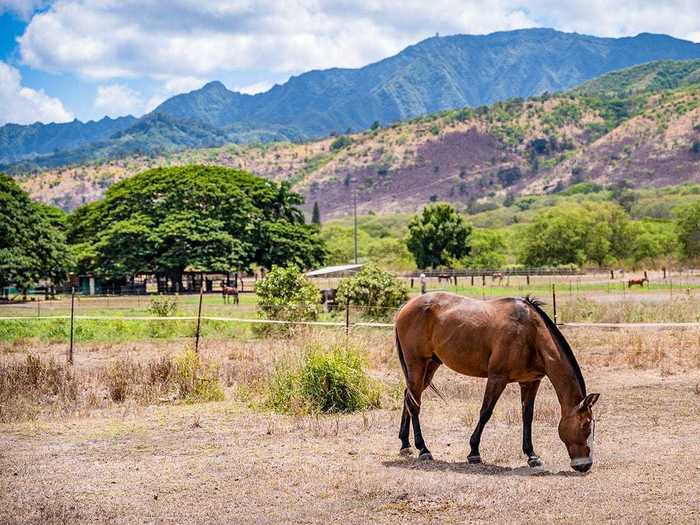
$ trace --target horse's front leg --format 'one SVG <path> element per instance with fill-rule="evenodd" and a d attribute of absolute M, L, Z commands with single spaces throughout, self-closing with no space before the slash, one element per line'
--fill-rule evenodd
<path fill-rule="evenodd" d="M 523 430 L 523 452 L 528 458 L 528 465 L 531 467 L 538 467 L 542 466 L 542 462 L 539 457 L 535 454 L 532 442 L 532 424 L 534 413 L 534 404 L 540 383 L 540 379 L 535 381 L 526 383 L 520 383 L 521 391 Z"/>
<path fill-rule="evenodd" d="M 489 420 L 496 404 L 507 384 L 507 379 L 497 376 L 489 376 L 487 382 L 485 393 L 480 413 L 480 417 L 476 427 L 470 439 L 470 452 L 468 456 L 469 463 L 481 463 L 479 448 L 482 433 L 486 424 Z"/>

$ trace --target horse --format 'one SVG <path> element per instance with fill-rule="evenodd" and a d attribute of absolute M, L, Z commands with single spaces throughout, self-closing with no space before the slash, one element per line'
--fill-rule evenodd
<path fill-rule="evenodd" d="M 321 303 L 324 307 L 325 311 L 330 312 L 335 308 L 336 304 L 337 293 L 337 289 L 331 288 L 320 290 Z"/>
<path fill-rule="evenodd" d="M 438 284 L 440 284 L 444 281 L 443 280 L 448 282 L 449 284 L 453 279 L 454 278 L 450 275 L 446 273 L 440 273 L 438 276 Z"/>
<path fill-rule="evenodd" d="M 229 304 L 228 303 L 229 296 L 232 296 L 234 304 L 239 304 L 239 292 L 236 287 L 232 287 L 222 284 L 222 295 L 225 304 Z"/>
<path fill-rule="evenodd" d="M 422 435 L 419 418 L 422 392 L 432 386 L 433 375 L 442 364 L 463 375 L 488 378 L 478 423 L 470 439 L 469 464 L 481 463 L 479 448 L 482 433 L 500 396 L 508 383 L 518 382 L 521 390 L 523 431 L 522 449 L 530 467 L 540 467 L 543 463 L 534 450 L 531 434 L 535 400 L 542 377 L 548 377 L 556 392 L 561 408 L 561 417 L 558 428 L 559 435 L 566 447 L 574 470 L 585 473 L 593 466 L 592 451 L 595 421 L 591 410 L 600 394 L 587 394 L 584 378 L 570 346 L 556 325 L 541 308 L 542 303 L 528 296 L 523 298 L 504 298 L 481 301 L 443 292 L 433 292 L 409 300 L 398 312 L 395 323 L 395 336 L 399 360 L 406 382 L 399 434 L 402 455 L 412 455 L 409 440 L 411 423 L 420 459 L 433 460 Z"/>
<path fill-rule="evenodd" d="M 504 274 L 500 272 L 496 272 L 492 274 L 492 281 L 494 281 L 498 280 L 499 282 L 499 284 L 501 284 L 504 278 Z"/>
<path fill-rule="evenodd" d="M 648 282 L 648 280 L 646 277 L 639 279 L 632 279 L 628 280 L 628 288 L 630 288 L 633 286 L 638 285 L 643 288 L 645 282 Z"/>

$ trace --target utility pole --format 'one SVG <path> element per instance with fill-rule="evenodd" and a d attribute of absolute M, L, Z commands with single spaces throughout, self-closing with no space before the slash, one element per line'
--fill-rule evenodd
<path fill-rule="evenodd" d="M 358 237 L 357 214 L 357 195 L 356 190 L 353 194 L 353 204 L 354 226 L 354 261 L 356 265 L 358 262 Z"/>

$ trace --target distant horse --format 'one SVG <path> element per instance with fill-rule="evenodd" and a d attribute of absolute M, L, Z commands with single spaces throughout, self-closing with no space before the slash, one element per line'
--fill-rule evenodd
<path fill-rule="evenodd" d="M 411 454 L 409 435 L 411 422 L 420 459 L 433 460 L 423 438 L 419 420 L 422 393 L 429 386 L 437 369 L 443 364 L 457 372 L 468 376 L 488 378 L 478 423 L 470 439 L 469 463 L 481 463 L 479 448 L 482 433 L 500 396 L 508 383 L 519 382 L 521 391 L 523 428 L 523 450 L 531 467 L 541 466 L 542 462 L 534 452 L 531 434 L 535 398 L 542 378 L 547 376 L 555 389 L 561 408 L 562 416 L 558 427 L 560 439 L 564 442 L 571 460 L 571 468 L 581 472 L 588 471 L 593 464 L 592 449 L 595 423 L 592 408 L 600 394 L 586 394 L 585 382 L 570 346 L 555 324 L 540 307 L 541 303 L 531 298 L 507 298 L 481 301 L 443 292 L 436 292 L 416 297 L 407 303 L 397 314 L 395 325 L 396 343 L 400 362 L 406 381 L 403 410 L 399 434 L 402 454 Z"/>
<path fill-rule="evenodd" d="M 444 281 L 443 280 L 448 282 L 448 284 L 452 281 L 453 277 L 446 273 L 442 273 L 438 275 L 438 284 L 440 284 Z"/>
<path fill-rule="evenodd" d="M 498 280 L 499 282 L 499 284 L 501 284 L 504 278 L 504 274 L 500 272 L 496 272 L 492 274 L 492 281 Z"/>
<path fill-rule="evenodd" d="M 321 303 L 324 307 L 327 312 L 329 312 L 334 309 L 336 305 L 337 289 L 324 289 L 320 290 L 321 299 Z"/>
<path fill-rule="evenodd" d="M 229 297 L 233 297 L 234 304 L 239 304 L 239 292 L 237 288 L 229 286 L 222 284 L 222 296 L 226 305 L 229 301 Z"/>
<path fill-rule="evenodd" d="M 630 288 L 633 286 L 637 285 L 641 287 L 644 287 L 644 283 L 647 282 L 648 284 L 648 280 L 646 277 L 639 279 L 632 279 L 628 280 L 628 288 Z"/>

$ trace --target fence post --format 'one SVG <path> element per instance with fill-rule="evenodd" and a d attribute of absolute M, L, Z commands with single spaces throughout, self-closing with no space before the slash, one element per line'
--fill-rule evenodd
<path fill-rule="evenodd" d="M 75 288 L 71 286 L 71 302 L 70 325 L 70 340 L 68 354 L 68 363 L 72 365 L 73 363 L 73 356 L 74 334 L 74 310 Z"/>
<path fill-rule="evenodd" d="M 556 297 L 556 292 L 555 283 L 552 283 L 552 294 L 553 314 L 553 318 L 555 325 L 558 324 L 557 310 Z"/>
<path fill-rule="evenodd" d="M 348 298 L 346 302 L 345 323 L 345 328 L 346 338 L 349 334 L 350 322 L 350 301 Z"/>
<path fill-rule="evenodd" d="M 37 318 L 40 318 L 41 313 L 40 310 L 40 299 L 39 301 L 37 297 Z"/>
<path fill-rule="evenodd" d="M 195 353 L 198 353 L 199 342 L 200 338 L 201 316 L 202 307 L 203 293 L 204 287 L 200 285 L 200 292 L 198 310 L 196 330 L 195 339 Z"/>

